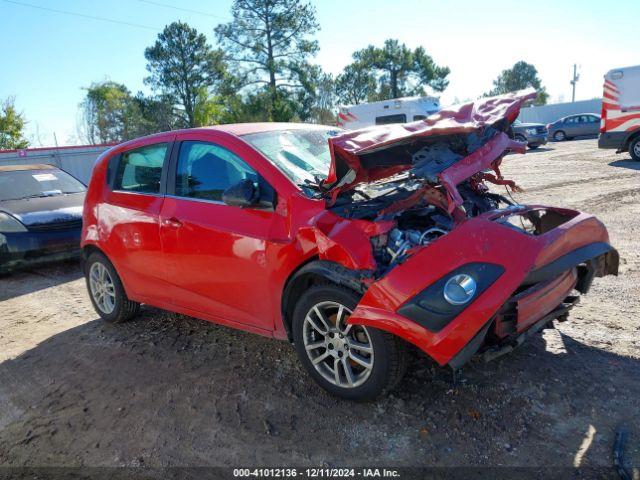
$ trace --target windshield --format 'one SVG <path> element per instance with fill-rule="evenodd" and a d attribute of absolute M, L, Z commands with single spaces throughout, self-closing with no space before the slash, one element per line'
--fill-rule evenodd
<path fill-rule="evenodd" d="M 71 194 L 85 192 L 86 188 L 82 183 L 67 173 L 57 169 L 41 169 L 37 170 L 24 170 L 0 172 L 0 201 L 13 200 L 27 198 L 51 196 L 66 194 Z"/>
<path fill-rule="evenodd" d="M 329 152 L 328 139 L 340 133 L 340 129 L 327 127 L 325 128 L 318 128 L 283 130 L 257 133 L 245 135 L 241 137 L 263 154 L 273 163 L 290 179 L 299 186 L 309 182 L 316 184 L 319 179 L 325 179 L 328 174 L 331 157 Z"/>

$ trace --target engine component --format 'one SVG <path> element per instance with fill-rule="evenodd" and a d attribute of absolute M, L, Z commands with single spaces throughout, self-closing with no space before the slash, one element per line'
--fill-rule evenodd
<path fill-rule="evenodd" d="M 386 250 L 390 257 L 389 263 L 394 263 L 402 258 L 410 248 L 422 245 L 426 245 L 440 236 L 449 232 L 439 227 L 432 227 L 422 232 L 417 230 L 410 229 L 402 230 L 395 228 L 389 232 Z"/>

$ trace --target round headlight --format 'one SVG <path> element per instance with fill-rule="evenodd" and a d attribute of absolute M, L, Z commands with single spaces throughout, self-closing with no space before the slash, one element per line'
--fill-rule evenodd
<path fill-rule="evenodd" d="M 444 286 L 444 297 L 446 301 L 453 305 L 461 305 L 470 301 L 476 293 L 477 285 L 476 281 L 470 276 L 466 274 L 458 274 L 449 279 Z"/>

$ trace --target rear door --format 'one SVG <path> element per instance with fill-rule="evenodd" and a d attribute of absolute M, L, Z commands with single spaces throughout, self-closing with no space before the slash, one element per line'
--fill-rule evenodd
<path fill-rule="evenodd" d="M 165 282 L 166 272 L 161 250 L 159 217 L 163 202 L 165 190 L 166 168 L 175 135 L 169 134 L 137 144 L 110 159 L 108 169 L 108 187 L 105 202 L 99 205 L 99 221 L 102 234 L 107 239 L 104 243 L 108 255 L 116 267 L 128 289 L 139 300 L 153 302 L 162 302 L 169 299 Z"/>
<path fill-rule="evenodd" d="M 600 117 L 598 117 L 594 115 L 587 115 L 588 124 L 587 135 L 596 135 L 599 133 L 600 121 Z"/>
<path fill-rule="evenodd" d="M 266 198 L 274 193 L 254 168 L 236 153 L 224 138 L 205 139 L 195 134 L 184 134 L 177 144 L 171 163 L 167 196 L 160 216 L 163 251 L 168 264 L 168 277 L 174 293 L 174 304 L 181 309 L 203 314 L 205 318 L 214 317 L 222 323 L 240 323 L 265 331 L 272 331 L 274 321 L 269 291 L 269 279 L 272 263 L 266 260 L 266 252 L 276 215 L 271 207 L 242 208 L 226 205 L 222 200 L 222 194 L 229 187 L 244 179 L 252 179 Z"/>
<path fill-rule="evenodd" d="M 578 134 L 578 116 L 572 116 L 568 117 L 564 120 L 563 128 L 567 137 L 572 137 Z"/>

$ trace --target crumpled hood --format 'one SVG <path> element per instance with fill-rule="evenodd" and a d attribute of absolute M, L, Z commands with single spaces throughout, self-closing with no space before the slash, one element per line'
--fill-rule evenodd
<path fill-rule="evenodd" d="M 424 120 L 403 124 L 393 124 L 350 131 L 330 139 L 331 164 L 327 178 L 321 185 L 333 199 L 341 192 L 351 189 L 358 184 L 379 180 L 414 167 L 420 162 L 420 170 L 428 180 L 435 180 L 437 175 L 446 177 L 450 169 L 457 170 L 455 177 L 460 182 L 485 169 L 507 150 L 523 151 L 523 143 L 510 140 L 505 133 L 516 119 L 524 102 L 535 98 L 536 92 L 531 89 L 493 97 L 483 98 L 473 102 L 455 106 L 432 115 Z M 444 151 L 456 142 L 460 142 L 463 137 L 466 143 L 465 155 Z M 421 157 L 420 152 L 425 151 L 425 147 L 429 150 Z M 456 197 L 455 192 L 450 192 L 450 197 Z M 468 161 L 475 154 L 475 161 Z M 417 163 L 416 158 L 424 160 Z M 455 167 L 462 163 L 464 167 Z"/>

